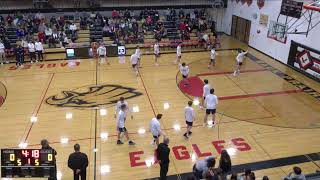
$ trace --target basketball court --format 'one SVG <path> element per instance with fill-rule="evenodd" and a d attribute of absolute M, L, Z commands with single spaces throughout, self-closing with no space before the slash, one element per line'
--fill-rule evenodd
<path fill-rule="evenodd" d="M 171 159 L 169 174 L 183 180 L 183 174 L 190 172 L 195 161 L 209 155 L 218 156 L 222 149 L 227 149 L 231 155 L 233 166 L 251 163 L 261 163 L 275 160 L 275 166 L 255 171 L 258 178 L 267 175 L 272 179 L 279 179 L 291 171 L 292 166 L 298 165 L 303 168 L 304 173 L 311 173 L 320 167 L 319 156 L 310 156 L 309 161 L 299 160 L 286 162 L 277 166 L 279 158 L 290 158 L 302 155 L 304 158 L 313 153 L 319 154 L 320 103 L 319 98 L 320 84 L 254 50 L 249 48 L 249 54 L 245 61 L 240 76 L 233 78 L 234 61 L 238 48 L 247 49 L 245 45 L 227 36 L 222 36 L 222 47 L 218 51 L 216 66 L 211 71 L 207 67 L 210 52 L 184 52 L 181 60 L 189 65 L 191 72 L 190 76 L 191 90 L 179 86 L 180 76 L 177 65 L 172 64 L 176 57 L 174 53 L 163 54 L 160 58 L 160 67 L 155 67 L 152 55 L 142 55 L 142 67 L 137 78 L 132 70 L 128 56 L 123 59 L 111 58 L 111 65 L 97 63 L 94 59 L 52 61 L 17 69 L 11 64 L 1 67 L 0 73 L 2 105 L 0 109 L 1 123 L 1 148 L 16 148 L 26 146 L 30 148 L 39 148 L 40 139 L 46 138 L 57 151 L 57 166 L 59 179 L 72 179 L 72 173 L 67 166 L 68 155 L 73 151 L 73 145 L 79 142 L 82 151 L 88 154 L 90 167 L 87 175 L 88 179 L 143 179 L 159 177 L 159 167 L 154 158 L 154 148 L 151 144 L 152 137 L 149 131 L 149 121 L 158 113 L 164 114 L 160 124 L 170 139 Z M 208 79 L 220 100 L 217 111 L 217 126 L 210 128 L 202 126 L 204 111 L 195 106 L 196 118 L 192 136 L 186 141 L 183 136 L 185 128 L 183 110 L 189 100 L 198 101 L 203 79 Z M 115 108 L 113 103 L 121 96 L 126 97 L 135 118 L 126 120 L 126 126 L 136 145 L 116 145 L 116 121 L 114 117 Z"/>

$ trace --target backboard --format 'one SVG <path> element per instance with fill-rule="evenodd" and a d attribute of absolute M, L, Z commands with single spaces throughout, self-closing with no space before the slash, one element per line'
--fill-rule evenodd
<path fill-rule="evenodd" d="M 270 21 L 268 33 L 267 35 L 269 39 L 270 38 L 285 44 L 287 40 L 287 27 L 288 29 L 287 25 L 274 21 Z"/>

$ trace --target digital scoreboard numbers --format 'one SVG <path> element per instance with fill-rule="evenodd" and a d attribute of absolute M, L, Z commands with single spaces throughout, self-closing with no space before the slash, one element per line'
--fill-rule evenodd
<path fill-rule="evenodd" d="M 303 7 L 303 2 L 299 2 L 292 0 L 283 0 L 282 2 L 280 14 L 296 18 L 300 18 L 301 16 L 302 11 Z"/>
<path fill-rule="evenodd" d="M 54 157 L 53 151 L 49 149 L 43 149 L 45 150 L 37 149 L 1 149 L 1 177 L 6 178 L 22 178 L 27 177 L 25 178 L 38 177 L 49 177 L 50 173 L 55 166 Z"/>

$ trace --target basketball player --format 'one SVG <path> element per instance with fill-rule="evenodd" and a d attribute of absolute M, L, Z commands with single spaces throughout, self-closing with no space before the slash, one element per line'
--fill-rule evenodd
<path fill-rule="evenodd" d="M 181 59 L 182 51 L 181 47 L 182 43 L 180 41 L 177 47 L 177 58 L 175 62 L 175 64 L 180 63 Z"/>
<path fill-rule="evenodd" d="M 130 58 L 131 64 L 133 69 L 136 74 L 136 76 L 140 75 L 138 73 L 139 58 L 137 54 L 135 53 L 136 54 L 132 54 Z"/>
<path fill-rule="evenodd" d="M 97 50 L 97 55 L 98 53 L 100 63 L 102 63 L 106 61 L 109 66 L 110 64 L 107 59 L 106 54 L 106 47 L 102 44 L 100 44 L 99 48 Z"/>
<path fill-rule="evenodd" d="M 215 50 L 215 47 L 213 46 L 210 52 L 210 62 L 208 66 L 209 69 L 212 69 L 213 66 L 215 66 L 215 59 L 217 54 Z"/>
<path fill-rule="evenodd" d="M 218 103 L 218 99 L 216 95 L 214 95 L 214 89 L 210 89 L 210 94 L 206 96 L 205 100 L 206 114 L 204 118 L 204 122 L 203 126 L 206 126 L 207 124 L 207 119 L 210 114 L 212 114 L 212 118 L 213 126 L 215 125 L 215 119 L 216 107 Z"/>
<path fill-rule="evenodd" d="M 140 60 L 141 56 L 141 51 L 139 46 L 136 46 L 135 54 L 137 55 L 138 59 L 138 63 L 137 63 L 139 68 L 140 66 L 141 68 L 141 61 L 140 63 L 141 58 Z"/>
<path fill-rule="evenodd" d="M 165 136 L 165 133 L 161 130 L 160 121 L 161 117 L 162 119 L 162 114 L 157 114 L 157 116 L 150 121 L 150 130 L 152 134 L 153 138 L 154 139 L 152 144 L 156 144 L 158 147 L 159 143 L 159 138 L 161 135 Z"/>
<path fill-rule="evenodd" d="M 159 65 L 158 62 L 158 57 L 160 57 L 160 47 L 158 41 L 156 41 L 156 43 L 154 45 L 154 49 L 155 61 L 155 65 L 158 66 Z"/>
<path fill-rule="evenodd" d="M 128 103 L 129 102 L 125 101 L 124 97 L 120 97 L 120 98 L 116 105 L 116 108 L 114 116 L 116 119 L 116 116 L 120 110 L 122 105 L 124 105 L 122 104 L 126 105 L 126 111 L 124 112 L 130 112 L 129 108 Z M 131 113 L 131 119 L 133 119 L 133 115 Z"/>
<path fill-rule="evenodd" d="M 126 112 L 127 106 L 124 104 L 122 104 L 120 108 L 120 110 L 117 115 L 117 127 L 118 133 L 117 138 L 118 138 L 117 142 L 118 146 L 119 144 L 123 144 L 123 143 L 120 139 L 121 132 L 122 133 L 124 133 L 128 141 L 128 144 L 131 145 L 135 145 L 135 143 L 131 140 L 130 140 L 127 129 L 126 130 L 125 124 L 126 116 Z"/>
<path fill-rule="evenodd" d="M 179 65 L 180 73 L 182 74 L 184 86 L 189 86 L 189 83 L 187 79 L 189 72 L 189 67 L 184 63 L 180 64 Z"/>
<path fill-rule="evenodd" d="M 236 68 L 233 74 L 233 76 L 236 76 L 240 74 L 240 67 L 242 66 L 244 57 L 248 52 L 249 51 L 244 51 L 240 50 L 240 53 L 237 55 L 236 60 L 237 63 Z"/>
<path fill-rule="evenodd" d="M 205 85 L 203 87 L 203 96 L 200 108 L 203 108 L 205 99 L 206 99 L 206 96 L 210 94 L 210 91 L 211 87 L 207 79 L 204 79 L 204 83 Z"/>
<path fill-rule="evenodd" d="M 185 111 L 184 113 L 187 126 L 187 129 L 183 136 L 187 139 L 188 139 L 188 136 L 192 134 L 191 129 L 193 125 L 193 121 L 195 120 L 195 116 L 194 109 L 192 107 L 193 102 L 192 101 L 188 101 L 188 105 L 185 107 Z"/>

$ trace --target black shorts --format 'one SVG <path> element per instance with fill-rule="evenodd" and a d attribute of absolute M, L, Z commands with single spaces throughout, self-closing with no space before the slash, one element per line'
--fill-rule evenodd
<path fill-rule="evenodd" d="M 137 65 L 138 64 L 132 64 L 132 68 L 135 68 Z"/>
<path fill-rule="evenodd" d="M 238 65 L 240 66 L 244 63 L 241 62 L 239 62 Z"/>
<path fill-rule="evenodd" d="M 123 128 L 118 128 L 118 131 L 121 132 L 127 132 L 127 130 L 124 126 Z"/>
<path fill-rule="evenodd" d="M 215 114 L 216 113 L 216 109 L 206 109 L 206 114 Z"/>
<path fill-rule="evenodd" d="M 157 139 L 161 136 L 159 135 L 157 136 L 153 136 L 154 139 Z"/>
<path fill-rule="evenodd" d="M 210 62 L 214 63 L 215 61 L 215 59 L 211 59 Z"/>
<path fill-rule="evenodd" d="M 190 122 L 186 121 L 186 124 L 189 126 L 193 126 L 193 122 Z"/>
<path fill-rule="evenodd" d="M 182 75 L 183 78 L 187 78 L 189 76 L 185 75 Z"/>
<path fill-rule="evenodd" d="M 99 55 L 100 58 L 104 58 L 106 56 L 102 55 Z"/>
<path fill-rule="evenodd" d="M 182 56 L 181 55 L 176 57 L 180 58 L 178 59 L 181 59 Z"/>

